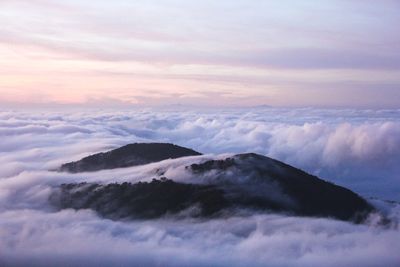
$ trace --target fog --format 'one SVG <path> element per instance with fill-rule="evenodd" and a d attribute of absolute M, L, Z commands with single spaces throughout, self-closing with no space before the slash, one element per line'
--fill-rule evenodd
<path fill-rule="evenodd" d="M 91 266 L 128 265 L 167 266 L 399 266 L 400 232 L 396 226 L 385 228 L 375 225 L 373 216 L 367 225 L 358 225 L 326 219 L 293 217 L 280 215 L 254 214 L 209 220 L 165 218 L 147 221 L 118 222 L 100 218 L 92 211 L 56 210 L 48 204 L 47 199 L 53 187 L 66 182 L 97 182 L 101 183 L 150 180 L 156 175 L 155 169 L 163 169 L 167 178 L 185 182 L 192 178 L 184 169 L 183 165 L 214 158 L 224 158 L 235 153 L 255 152 L 278 159 L 341 185 L 347 186 L 367 198 L 392 218 L 400 218 L 399 204 L 385 202 L 379 199 L 398 200 L 400 163 L 400 110 L 359 110 L 277 109 L 263 108 L 226 110 L 146 109 L 123 111 L 6 111 L 0 112 L 0 209 L 0 266 L 68 266 L 72 265 Z M 202 152 L 204 156 L 165 161 L 136 167 L 77 174 L 59 173 L 52 171 L 63 163 L 129 143 L 131 142 L 170 142 Z"/>

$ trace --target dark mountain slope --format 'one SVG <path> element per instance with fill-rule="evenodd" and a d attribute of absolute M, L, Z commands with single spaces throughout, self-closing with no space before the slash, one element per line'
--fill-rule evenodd
<path fill-rule="evenodd" d="M 64 164 L 58 170 L 72 173 L 96 171 L 106 169 L 110 169 L 135 166 L 156 162 L 168 159 L 173 159 L 188 156 L 192 156 L 201 155 L 201 154 L 193 150 L 172 144 L 164 143 L 133 143 L 107 152 L 95 154 L 84 158 L 78 161 Z"/>
<path fill-rule="evenodd" d="M 327 217 L 359 223 L 364 221 L 370 213 L 376 210 L 362 198 L 348 189 L 330 183 L 276 160 L 256 154 L 241 154 L 220 160 L 211 160 L 190 165 L 185 167 L 188 177 L 184 182 L 175 182 L 173 177 L 164 178 L 150 182 L 129 183 L 104 185 L 83 183 L 79 184 L 63 184 L 52 195 L 50 199 L 57 208 L 93 209 L 103 216 L 114 219 L 134 219 L 159 217 L 168 214 L 175 214 L 190 210 L 184 213 L 190 216 L 217 216 L 221 214 L 234 214 L 240 210 L 265 213 L 276 212 L 302 216 Z"/>
<path fill-rule="evenodd" d="M 236 201 L 242 202 L 258 208 L 264 208 L 269 207 L 279 211 L 289 211 L 295 214 L 306 216 L 331 217 L 342 220 L 349 220 L 357 222 L 363 221 L 370 212 L 375 209 L 362 198 L 350 190 L 326 181 L 322 180 L 317 177 L 279 161 L 260 155 L 249 153 L 251 154 L 240 154 L 224 160 L 213 160 L 205 162 L 201 164 L 193 164 L 187 168 L 198 175 L 207 175 L 207 173 L 213 173 L 216 184 L 224 185 L 224 187 Z"/>
<path fill-rule="evenodd" d="M 177 183 L 164 178 L 160 180 L 155 179 L 151 182 L 141 182 L 134 184 L 128 183 L 103 185 L 90 183 L 70 184 L 64 184 L 60 186 L 59 190 L 54 192 L 50 198 L 51 203 L 61 209 L 65 208 L 82 209 L 92 209 L 98 212 L 103 217 L 114 219 L 147 219 L 156 218 L 168 214 L 174 214 L 190 208 L 194 208 L 189 212 L 191 216 L 210 216 L 223 209 L 229 206 L 224 197 L 224 192 L 213 185 L 205 185 Z"/>

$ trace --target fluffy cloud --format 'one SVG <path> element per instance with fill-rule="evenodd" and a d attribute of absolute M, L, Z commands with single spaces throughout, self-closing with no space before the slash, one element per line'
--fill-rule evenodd
<path fill-rule="evenodd" d="M 185 111 L 185 109 L 167 110 L 135 110 L 126 112 L 116 111 L 90 112 L 40 113 L 29 114 L 20 112 L 13 113 L 3 112 L 0 116 L 0 135 L 8 141 L 0 143 L 1 161 L 5 167 L 1 175 L 14 174 L 27 169 L 51 169 L 66 161 L 75 160 L 91 153 L 98 152 L 132 142 L 155 141 L 170 142 L 189 147 L 204 153 L 229 153 L 256 152 L 273 157 L 340 184 L 347 186 L 363 194 L 388 198 L 397 198 L 400 167 L 400 123 L 397 110 L 363 111 L 350 110 L 282 109 L 261 109 L 254 109 L 195 111 Z"/>
<path fill-rule="evenodd" d="M 400 152 L 400 126 L 398 110 L 373 111 L 298 109 L 300 110 L 259 108 L 252 109 L 193 111 L 183 109 L 155 110 L 49 112 L 0 112 L 0 137 L 7 142 L 0 142 L 0 212 L 0 266 L 41 266 L 45 264 L 61 266 L 84 264 L 88 266 L 104 266 L 133 263 L 151 266 L 265 266 L 267 262 L 272 266 L 396 266 L 400 260 L 398 255 L 400 234 L 397 228 L 383 229 L 374 225 L 372 217 L 371 225 L 356 225 L 325 219 L 300 218 L 272 215 L 253 215 L 204 221 L 164 219 L 148 221 L 118 222 L 102 219 L 92 212 L 65 210 L 56 213 L 46 201 L 53 187 L 61 183 L 85 181 L 100 182 L 148 180 L 155 176 L 154 168 L 164 168 L 168 177 L 178 180 L 190 179 L 181 164 L 194 162 L 193 158 L 173 160 L 136 167 L 81 174 L 58 173 L 50 171 L 65 162 L 78 159 L 89 154 L 114 148 L 130 142 L 163 141 L 190 147 L 206 154 L 256 152 L 274 157 L 341 184 L 347 185 L 366 196 L 397 199 Z M 393 218 L 400 219 L 399 205 L 375 201 L 378 206 Z"/>
<path fill-rule="evenodd" d="M 331 220 L 298 218 L 269 215 L 258 215 L 246 217 L 236 217 L 206 221 L 176 221 L 172 220 L 140 221 L 128 223 L 115 222 L 98 218 L 92 212 L 86 211 L 75 212 L 70 210 L 54 213 L 22 210 L 3 213 L 1 222 L 2 238 L 0 245 L 2 256 L 0 262 L 6 266 L 40 266 L 47 265 L 68 266 L 78 264 L 88 266 L 100 266 L 142 264 L 148 266 L 235 266 L 318 266 L 397 266 L 399 260 L 398 251 L 400 247 L 398 230 L 387 230 L 365 226 L 358 226 Z"/>

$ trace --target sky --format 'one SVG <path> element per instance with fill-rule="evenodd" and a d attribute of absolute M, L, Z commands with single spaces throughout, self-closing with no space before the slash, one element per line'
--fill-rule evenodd
<path fill-rule="evenodd" d="M 223 0 L 219 1 L 165 0 L 134 1 L 120 0 L 111 1 L 65 0 L 0 0 L 0 106 L 82 105 L 87 106 L 176 105 L 223 106 L 253 106 L 262 105 L 300 107 L 304 106 L 325 107 L 400 108 L 400 2 L 395 0 L 319 0 L 301 1 L 289 0 L 273 1 Z"/>

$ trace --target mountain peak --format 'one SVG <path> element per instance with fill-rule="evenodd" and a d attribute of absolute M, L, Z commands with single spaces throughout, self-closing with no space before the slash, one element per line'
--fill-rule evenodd
<path fill-rule="evenodd" d="M 196 156 L 202 154 L 194 150 L 169 143 L 132 143 L 110 151 L 94 154 L 77 161 L 64 164 L 58 170 L 72 173 L 96 171 L 106 169 L 111 169 L 141 165 L 160 161 L 168 159 L 172 159 L 189 156 Z"/>

